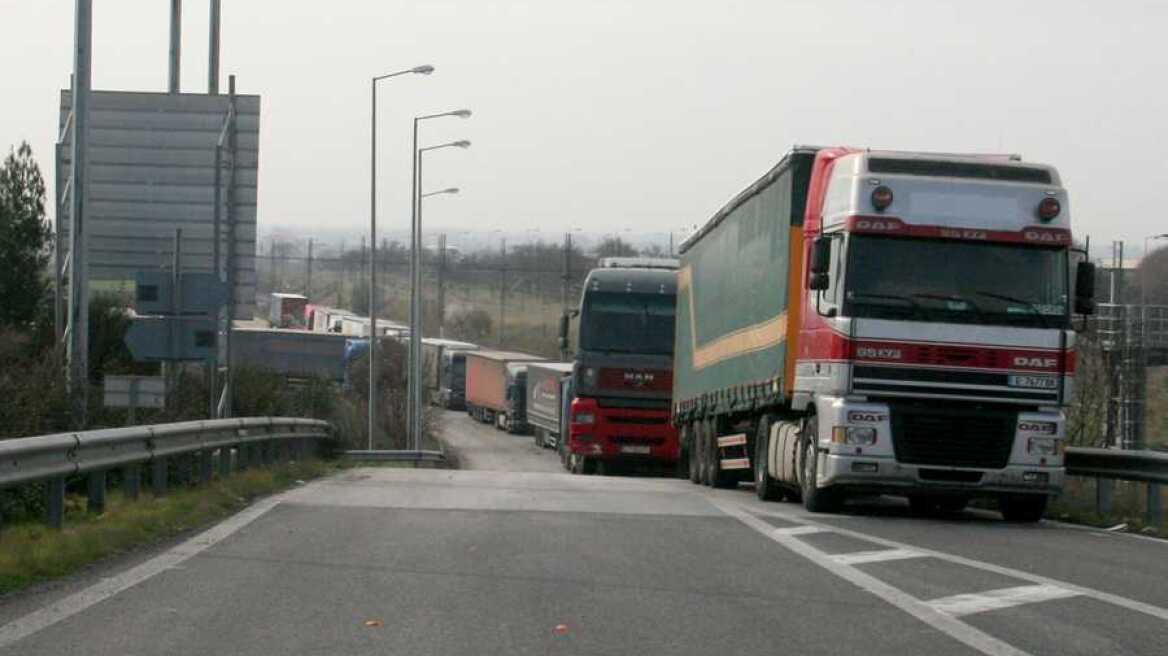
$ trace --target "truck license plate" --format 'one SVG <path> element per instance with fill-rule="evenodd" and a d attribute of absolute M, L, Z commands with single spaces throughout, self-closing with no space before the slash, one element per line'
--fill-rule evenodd
<path fill-rule="evenodd" d="M 651 447 L 647 445 L 623 445 L 621 448 L 621 453 L 647 455 L 651 453 Z"/>
<path fill-rule="evenodd" d="M 1009 375 L 1007 384 L 1011 387 L 1037 389 L 1057 389 L 1058 382 L 1057 378 L 1050 376 L 1016 375 Z"/>

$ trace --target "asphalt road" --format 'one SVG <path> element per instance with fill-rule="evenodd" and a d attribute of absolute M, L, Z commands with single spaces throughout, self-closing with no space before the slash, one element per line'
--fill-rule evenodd
<path fill-rule="evenodd" d="M 369 468 L 353 470 L 261 502 L 238 516 L 185 543 L 0 608 L 0 653 L 33 656 L 56 654 L 742 654 L 1163 654 L 1168 649 L 1168 543 L 1052 524 L 1018 527 L 973 511 L 949 520 L 914 519 L 901 504 L 878 499 L 834 516 L 810 515 L 791 503 L 761 503 L 749 489 L 717 491 L 666 478 L 580 477 L 562 473 L 554 454 L 448 414 L 444 429 L 459 445 L 464 467 L 482 465 L 488 469 L 456 471 Z"/>

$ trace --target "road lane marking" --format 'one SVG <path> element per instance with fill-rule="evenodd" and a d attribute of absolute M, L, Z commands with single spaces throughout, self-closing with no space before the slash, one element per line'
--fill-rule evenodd
<path fill-rule="evenodd" d="M 877 550 L 835 554 L 831 557 L 838 563 L 848 565 L 854 565 L 924 557 L 920 552 L 908 549 L 882 549 Z"/>
<path fill-rule="evenodd" d="M 790 550 L 832 573 L 913 616 L 935 629 L 980 652 L 992 656 L 1028 656 L 1028 652 L 1019 649 L 931 606 L 927 603 L 851 565 L 840 564 L 831 555 L 814 548 L 794 534 L 775 529 L 765 521 L 747 512 L 739 506 L 715 497 L 708 497 L 709 501 L 723 512 Z M 822 525 L 818 525 L 820 530 L 832 530 Z"/>
<path fill-rule="evenodd" d="M 1034 603 L 1079 596 L 1077 592 L 1062 587 L 1047 585 L 1029 585 L 993 590 L 981 593 L 961 594 L 930 600 L 929 605 L 946 614 L 956 617 L 972 614 L 1004 609 L 1025 604 Z"/>
<path fill-rule="evenodd" d="M 789 527 L 773 528 L 773 534 L 795 536 L 827 532 L 825 528 L 820 527 L 803 525 L 801 526 Z"/>
<path fill-rule="evenodd" d="M 233 534 L 265 514 L 279 503 L 285 495 L 279 495 L 260 501 L 226 520 L 161 554 L 114 576 L 106 578 L 80 591 L 12 621 L 0 627 L 0 650 L 89 608 L 184 562 Z"/>
<path fill-rule="evenodd" d="M 998 574 L 1023 580 L 1033 584 L 1054 586 L 1073 591 L 1080 595 L 1123 608 L 1139 612 L 1168 622 L 1168 609 L 1114 594 L 1035 574 L 965 557 L 891 540 L 845 528 L 816 522 L 804 516 L 769 509 L 758 514 L 793 522 L 816 526 L 847 536 L 863 540 L 889 548 L 914 550 L 925 556 Z M 726 502 L 720 501 L 715 506 L 722 508 Z"/>

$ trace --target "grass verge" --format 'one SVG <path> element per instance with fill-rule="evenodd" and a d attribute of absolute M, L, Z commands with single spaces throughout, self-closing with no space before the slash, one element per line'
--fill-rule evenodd
<path fill-rule="evenodd" d="M 279 491 L 299 481 L 320 477 L 341 468 L 338 464 L 314 460 L 245 471 L 206 485 L 172 490 L 165 496 L 155 497 L 146 492 L 136 502 L 125 498 L 119 493 L 111 492 L 107 498 L 106 511 L 99 516 L 86 513 L 84 497 L 68 498 L 64 528 L 58 532 L 35 522 L 0 528 L 0 595 L 8 594 L 36 583 L 69 574 L 97 561 L 207 525 L 243 508 L 253 499 Z"/>

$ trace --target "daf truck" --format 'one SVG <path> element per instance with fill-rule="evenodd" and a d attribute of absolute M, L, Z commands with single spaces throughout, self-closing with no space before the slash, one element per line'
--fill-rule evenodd
<path fill-rule="evenodd" d="M 672 420 L 680 429 L 691 480 L 722 488 L 753 479 L 759 498 L 796 497 L 812 512 L 834 511 L 852 494 L 905 495 L 915 511 L 932 512 L 960 510 L 973 497 L 993 497 L 1008 521 L 1036 521 L 1064 482 L 1065 409 L 1071 398 L 1075 364 L 1073 315 L 1093 310 L 1094 266 L 1074 256 L 1068 196 L 1055 167 L 1022 161 L 1016 156 L 985 156 L 799 147 L 722 208 L 680 246 Z"/>

